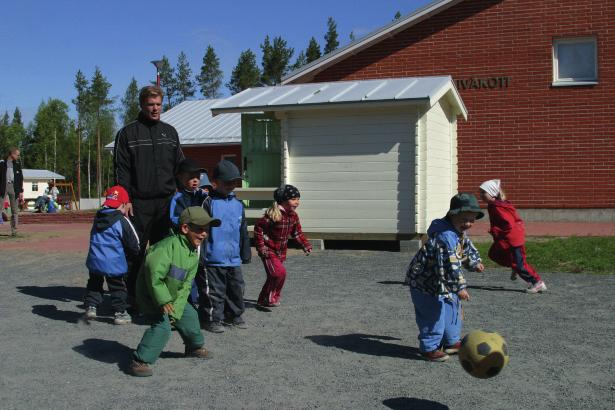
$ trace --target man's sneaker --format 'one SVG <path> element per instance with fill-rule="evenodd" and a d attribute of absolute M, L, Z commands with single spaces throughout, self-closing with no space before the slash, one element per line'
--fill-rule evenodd
<path fill-rule="evenodd" d="M 449 355 L 439 350 L 433 350 L 435 351 L 427 352 L 423 352 L 422 355 L 426 360 L 434 362 L 443 362 L 449 359 Z"/>
<path fill-rule="evenodd" d="M 526 291 L 527 293 L 532 294 L 542 293 L 542 292 L 547 290 L 547 288 L 544 282 L 540 281 L 527 288 Z"/>
<path fill-rule="evenodd" d="M 132 320 L 131 316 L 125 311 L 121 312 L 116 312 L 114 315 L 114 324 L 119 325 L 129 324 L 133 321 Z"/>
<path fill-rule="evenodd" d="M 149 365 L 146 363 L 135 360 L 132 360 L 130 369 L 130 373 L 134 376 L 139 377 L 148 377 L 153 375 L 153 372 Z"/>
<path fill-rule="evenodd" d="M 245 321 L 240 315 L 239 317 L 235 317 L 231 319 L 229 318 L 225 320 L 223 324 L 228 326 L 232 326 L 241 329 L 247 329 L 247 326 Z"/>
<path fill-rule="evenodd" d="M 214 333 L 223 333 L 225 330 L 223 325 L 219 322 L 209 322 L 205 324 L 204 328 L 208 331 Z"/>
<path fill-rule="evenodd" d="M 513 281 L 517 280 L 518 276 L 518 274 L 514 271 L 512 271 L 510 276 L 510 280 Z"/>
<path fill-rule="evenodd" d="M 455 354 L 459 353 L 458 352 L 461 347 L 461 342 L 459 341 L 453 345 L 444 347 L 443 352 L 450 355 Z"/>
<path fill-rule="evenodd" d="M 202 346 L 202 347 L 195 349 L 189 350 L 187 347 L 185 350 L 185 357 L 191 357 L 205 359 L 209 359 L 213 357 L 212 353 Z"/>
<path fill-rule="evenodd" d="M 88 319 L 96 319 L 97 317 L 97 308 L 94 306 L 88 306 L 86 309 L 85 314 L 85 318 Z"/>

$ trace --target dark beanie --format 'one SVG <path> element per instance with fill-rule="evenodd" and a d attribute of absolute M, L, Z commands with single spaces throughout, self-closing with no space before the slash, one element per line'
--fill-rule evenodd
<path fill-rule="evenodd" d="M 300 194 L 299 190 L 295 187 L 291 185 L 285 185 L 280 187 L 274 191 L 274 200 L 278 203 L 282 203 L 290 199 L 295 198 L 300 198 Z"/>

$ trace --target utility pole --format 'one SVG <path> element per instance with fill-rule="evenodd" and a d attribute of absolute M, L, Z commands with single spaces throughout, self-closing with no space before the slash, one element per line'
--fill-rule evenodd
<path fill-rule="evenodd" d="M 157 87 L 160 87 L 160 69 L 162 65 L 163 61 L 161 60 L 154 60 L 150 62 L 156 67 L 156 83 Z"/>
<path fill-rule="evenodd" d="M 55 127 L 54 128 L 54 155 L 53 168 L 53 172 L 56 173 L 56 165 L 57 147 L 57 138 L 56 133 L 57 131 Z"/>
<path fill-rule="evenodd" d="M 78 209 L 80 209 L 81 191 L 81 176 L 80 165 L 81 161 L 80 156 L 81 134 L 81 130 L 80 123 L 78 123 L 77 128 L 77 187 L 78 199 L 77 197 L 78 203 Z"/>

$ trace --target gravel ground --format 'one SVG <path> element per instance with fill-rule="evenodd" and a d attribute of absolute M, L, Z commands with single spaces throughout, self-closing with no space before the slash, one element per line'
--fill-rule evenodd
<path fill-rule="evenodd" d="M 141 338 L 145 325 L 114 326 L 108 318 L 87 324 L 81 320 L 81 305 L 86 279 L 83 253 L 60 253 L 43 256 L 27 250 L 3 250 L 0 256 L 3 280 L 0 296 L 0 364 L 0 408 L 257 408 L 280 409 L 298 408 L 487 409 L 586 409 L 615 409 L 615 356 L 611 350 L 615 334 L 614 306 L 615 276 L 543 274 L 550 291 L 538 296 L 521 293 L 522 284 L 509 281 L 506 270 L 469 274 L 472 300 L 465 304 L 465 332 L 475 328 L 500 332 L 509 343 L 510 363 L 499 376 L 488 380 L 474 379 L 464 372 L 456 359 L 443 363 L 428 363 L 418 357 L 417 330 L 407 288 L 400 284 L 409 255 L 386 252 L 352 251 L 321 251 L 307 257 L 293 253 L 287 263 L 289 273 L 281 306 L 269 314 L 255 310 L 253 305 L 264 279 L 264 271 L 258 259 L 245 267 L 248 330 L 233 329 L 219 335 L 206 333 L 206 345 L 216 356 L 208 361 L 182 358 L 183 345 L 175 333 L 155 367 L 153 377 L 140 379 L 126 375 L 129 355 Z"/>

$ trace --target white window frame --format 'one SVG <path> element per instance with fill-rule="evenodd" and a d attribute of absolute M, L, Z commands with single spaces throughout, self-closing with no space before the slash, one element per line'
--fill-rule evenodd
<path fill-rule="evenodd" d="M 553 81 L 552 86 L 566 86 L 589 85 L 593 85 L 598 84 L 598 55 L 597 38 L 593 36 L 584 36 L 586 37 L 566 38 L 558 38 L 553 40 Z M 595 64 L 593 77 L 571 78 L 560 78 L 559 75 L 558 52 L 558 46 L 562 44 L 572 44 L 589 43 L 593 41 L 594 47 L 594 60 Z"/>

